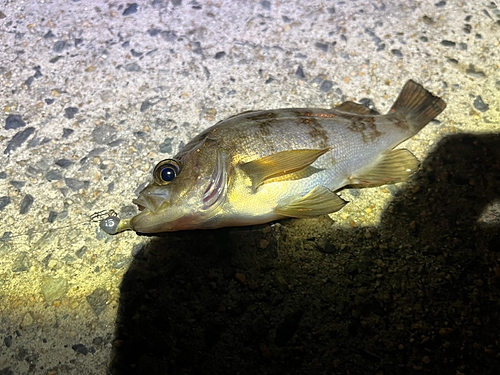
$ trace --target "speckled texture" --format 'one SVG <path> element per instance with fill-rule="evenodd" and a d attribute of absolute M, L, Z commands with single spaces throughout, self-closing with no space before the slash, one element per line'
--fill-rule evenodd
<path fill-rule="evenodd" d="M 2 162 L 0 168 L 0 374 L 137 374 L 190 373 L 225 374 L 398 373 L 495 374 L 500 366 L 499 353 L 499 167 L 500 90 L 499 57 L 500 8 L 496 2 L 307 1 L 173 1 L 124 2 L 47 1 L 11 2 L 0 8 L 0 77 Z M 147 183 L 154 163 L 173 154 L 194 135 L 223 118 L 245 110 L 291 107 L 330 107 L 346 100 L 357 100 L 385 112 L 410 77 L 449 103 L 445 112 L 405 145 L 423 161 L 423 167 L 407 184 L 341 192 L 350 205 L 332 216 L 311 220 L 288 220 L 260 227 L 181 233 L 150 239 L 129 232 L 110 237 L 88 222 L 90 214 L 114 208 L 122 218 L 136 212 L 131 202 L 140 187 Z"/>

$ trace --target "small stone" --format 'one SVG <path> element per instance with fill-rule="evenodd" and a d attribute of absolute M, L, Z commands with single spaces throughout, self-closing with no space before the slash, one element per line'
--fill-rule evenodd
<path fill-rule="evenodd" d="M 327 52 L 328 50 L 328 44 L 324 43 L 317 42 L 316 44 L 315 42 L 315 47 L 323 51 L 323 52 Z"/>
<path fill-rule="evenodd" d="M 88 296 L 87 297 L 87 301 L 93 310 L 96 315 L 97 316 L 98 316 L 105 310 L 107 305 L 106 304 L 108 300 L 109 296 L 108 292 L 105 289 L 101 288 L 97 288 Z"/>
<path fill-rule="evenodd" d="M 20 115 L 16 115 L 12 114 L 6 118 L 5 123 L 5 130 L 16 129 L 27 126 L 26 125 L 26 124 Z"/>
<path fill-rule="evenodd" d="M 31 313 L 29 312 L 27 312 L 24 316 L 21 323 L 21 327 L 26 327 L 31 325 L 34 323 L 34 319 Z"/>
<path fill-rule="evenodd" d="M 61 159 L 57 161 L 56 160 L 55 164 L 62 168 L 66 168 L 73 164 L 70 160 L 66 159 Z"/>
<path fill-rule="evenodd" d="M 324 92 L 329 92 L 333 86 L 333 83 L 331 81 L 327 80 L 325 80 L 321 85 L 320 90 Z"/>
<path fill-rule="evenodd" d="M 132 55 L 132 56 L 137 57 L 141 57 L 143 54 L 143 52 L 138 52 L 133 49 L 130 50 L 132 51 L 130 51 Z"/>
<path fill-rule="evenodd" d="M 246 276 L 242 273 L 236 273 L 235 275 L 235 279 L 241 283 L 242 284 L 246 284 L 247 280 L 246 281 Z"/>
<path fill-rule="evenodd" d="M 261 6 L 264 10 L 269 11 L 271 10 L 271 3 L 269 1 L 265 0 L 261 0 L 260 2 Z"/>
<path fill-rule="evenodd" d="M 131 63 L 126 65 L 125 66 L 125 70 L 129 72 L 137 72 L 141 71 L 141 70 L 140 66 L 136 63 Z"/>
<path fill-rule="evenodd" d="M 78 249 L 75 253 L 75 254 L 78 258 L 82 258 L 84 254 L 88 251 L 88 247 L 86 246 L 81 247 L 79 250 Z"/>
<path fill-rule="evenodd" d="M 222 51 L 221 52 L 217 52 L 215 55 L 215 59 L 217 60 L 222 58 L 225 57 L 226 53 Z"/>
<path fill-rule="evenodd" d="M 65 108 L 65 112 L 64 117 L 66 117 L 68 119 L 73 119 L 75 116 L 79 111 L 79 109 L 75 107 L 67 107 L 69 108 Z"/>
<path fill-rule="evenodd" d="M 137 12 L 138 6 L 136 3 L 133 3 L 125 9 L 122 15 L 124 16 L 128 16 L 133 14 Z"/>
<path fill-rule="evenodd" d="M 98 346 L 98 345 L 102 345 L 104 341 L 102 337 L 98 336 L 100 337 L 95 337 L 92 342 L 92 344 Z"/>
<path fill-rule="evenodd" d="M 76 38 L 74 42 L 75 43 L 75 47 L 77 47 L 81 45 L 82 43 L 83 45 L 83 39 L 79 38 Z"/>
<path fill-rule="evenodd" d="M 42 282 L 42 286 L 41 290 L 43 295 L 46 302 L 52 302 L 59 299 L 67 293 L 68 289 L 68 282 L 65 278 L 61 278 L 45 277 Z"/>
<path fill-rule="evenodd" d="M 304 80 L 306 77 L 301 66 L 299 65 L 295 73 L 296 76 L 300 79 Z"/>
<path fill-rule="evenodd" d="M 175 138 L 168 138 L 160 145 L 159 152 L 168 154 L 172 153 L 173 150 L 172 143 L 174 139 Z"/>
<path fill-rule="evenodd" d="M 25 252 L 20 252 L 16 259 L 14 261 L 12 267 L 12 272 L 16 273 L 21 272 L 27 272 L 30 266 L 29 257 L 27 253 Z"/>
<path fill-rule="evenodd" d="M 452 41 L 446 40 L 442 40 L 441 42 L 441 46 L 442 45 L 446 47 L 455 47 L 456 45 L 456 43 Z"/>
<path fill-rule="evenodd" d="M 473 104 L 476 109 L 481 112 L 485 112 L 489 110 L 489 105 L 485 103 L 484 102 L 481 96 L 477 96 L 474 101 Z"/>
<path fill-rule="evenodd" d="M 395 56 L 399 58 L 403 58 L 403 56 L 402 52 L 398 49 L 392 49 L 390 52 Z"/>
<path fill-rule="evenodd" d="M 72 348 L 74 351 L 80 354 L 87 355 L 89 352 L 88 348 L 85 345 L 81 344 L 75 344 L 77 345 L 73 345 Z"/>
<path fill-rule="evenodd" d="M 12 336 L 10 335 L 4 338 L 4 343 L 7 348 L 10 348 L 12 344 Z"/>
<path fill-rule="evenodd" d="M 34 201 L 34 199 L 32 195 L 28 194 L 26 194 L 21 203 L 19 212 L 23 215 L 27 213 L 31 207 Z"/>
<path fill-rule="evenodd" d="M 61 173 L 55 170 L 50 170 L 46 175 L 46 179 L 51 182 L 54 181 L 59 181 L 63 178 Z"/>
<path fill-rule="evenodd" d="M 72 129 L 67 128 L 63 128 L 63 133 L 62 137 L 65 138 L 69 137 L 70 135 L 74 133 L 74 130 Z"/>
<path fill-rule="evenodd" d="M 155 37 L 160 34 L 161 30 L 162 29 L 155 28 L 151 28 L 153 29 L 148 30 L 148 33 L 151 37 Z"/>
<path fill-rule="evenodd" d="M 59 53 L 65 48 L 66 44 L 66 42 L 64 41 L 59 41 L 54 44 L 54 49 L 53 47 L 54 52 Z"/>
<path fill-rule="evenodd" d="M 425 356 L 422 358 L 422 362 L 426 364 L 429 364 L 431 361 L 429 356 Z"/>
<path fill-rule="evenodd" d="M 53 104 L 55 101 L 54 99 L 50 98 L 46 99 L 45 100 L 46 104 L 49 105 Z"/>
<path fill-rule="evenodd" d="M 78 191 L 85 188 L 89 183 L 88 181 L 81 181 L 77 179 L 73 178 L 65 178 L 64 180 L 67 187 L 71 189 L 73 191 Z"/>
<path fill-rule="evenodd" d="M 14 151 L 18 148 L 33 134 L 35 130 L 34 127 L 28 127 L 26 129 L 15 134 L 13 138 L 7 143 L 7 147 L 4 152 L 4 154 L 9 154 L 13 151 Z"/>
<path fill-rule="evenodd" d="M 92 133 L 93 138 L 94 142 L 98 143 L 99 144 L 107 144 L 111 142 L 116 139 L 115 138 L 117 133 L 117 130 L 113 127 L 109 125 L 102 125 L 95 128 Z"/>
<path fill-rule="evenodd" d="M 261 239 L 259 243 L 259 247 L 262 249 L 266 249 L 269 244 L 269 243 L 270 242 L 265 239 Z"/>
<path fill-rule="evenodd" d="M 435 4 L 436 7 L 441 8 L 439 7 L 444 7 L 446 5 L 446 1 L 444 1 L 442 0 Z"/>
<path fill-rule="evenodd" d="M 2 196 L 4 197 L 0 197 L 0 211 L 4 211 L 2 210 L 11 203 L 11 198 L 8 196 Z"/>

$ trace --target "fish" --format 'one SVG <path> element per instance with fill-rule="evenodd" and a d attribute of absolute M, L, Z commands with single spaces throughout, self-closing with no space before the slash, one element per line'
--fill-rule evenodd
<path fill-rule="evenodd" d="M 383 115 L 360 104 L 349 101 L 331 109 L 307 108 L 290 108 L 242 112 L 219 122 L 197 135 L 172 158 L 160 161 L 153 170 L 153 181 L 133 200 L 141 212 L 132 218 L 120 219 L 114 215 L 101 221 L 101 228 L 110 235 L 126 230 L 132 230 L 140 234 L 151 234 L 174 231 L 255 225 L 286 218 L 310 218 L 333 213 L 343 208 L 347 202 L 340 197 L 339 191 L 348 186 L 355 187 L 377 186 L 406 180 L 419 169 L 419 161 L 409 150 L 396 148 L 400 143 L 413 136 L 445 109 L 446 103 L 411 79 L 404 86 L 389 112 Z"/>

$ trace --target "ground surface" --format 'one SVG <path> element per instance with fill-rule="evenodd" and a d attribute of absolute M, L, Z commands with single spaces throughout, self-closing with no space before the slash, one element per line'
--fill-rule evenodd
<path fill-rule="evenodd" d="M 383 1 L 260 1 L 153 1 L 133 3 L 68 1 L 12 2 L 0 6 L 0 95 L 2 107 L 0 186 L 0 374 L 340 374 L 496 374 L 500 366 L 499 321 L 500 273 L 499 257 L 500 95 L 499 53 L 500 11 L 495 2 L 463 3 L 456 1 L 411 2 Z M 155 162 L 174 155 L 190 138 L 219 120 L 245 110 L 291 107 L 330 107 L 346 100 L 358 100 L 385 113 L 410 77 L 448 102 L 445 112 L 404 145 L 423 161 L 420 171 L 404 184 L 340 192 L 350 203 L 337 214 L 310 220 L 286 220 L 261 226 L 173 234 L 148 238 L 129 232 L 110 237 L 88 222 L 90 215 L 104 209 L 116 209 L 121 217 L 137 212 L 131 202 L 140 187 L 148 182 Z"/>

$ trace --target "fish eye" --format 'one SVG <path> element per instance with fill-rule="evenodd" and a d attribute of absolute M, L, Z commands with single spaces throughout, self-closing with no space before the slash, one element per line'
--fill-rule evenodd
<path fill-rule="evenodd" d="M 165 159 L 167 160 L 160 161 L 155 167 L 153 174 L 155 182 L 160 185 L 166 185 L 172 181 L 179 174 L 180 170 L 180 163 L 173 159 Z"/>

